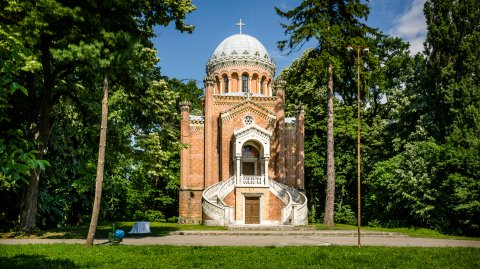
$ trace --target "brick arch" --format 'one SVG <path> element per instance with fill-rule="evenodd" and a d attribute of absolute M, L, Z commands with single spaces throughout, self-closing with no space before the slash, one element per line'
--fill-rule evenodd
<path fill-rule="evenodd" d="M 244 144 L 249 141 L 255 141 L 261 145 L 262 145 L 263 149 L 262 153 L 262 157 L 270 157 L 270 141 L 272 134 L 268 131 L 254 124 L 251 125 L 234 132 L 235 140 L 235 147 L 234 152 L 236 157 L 241 157 L 242 151 L 241 151 Z"/>
<path fill-rule="evenodd" d="M 215 83 L 214 94 L 220 94 L 221 92 L 220 83 L 220 79 L 218 75 L 216 75 L 215 78 Z"/>
<path fill-rule="evenodd" d="M 232 79 L 230 86 L 231 84 L 231 88 L 232 88 L 230 92 L 238 92 L 239 90 L 239 84 L 240 86 L 239 80 L 239 76 L 237 72 L 232 72 L 231 75 L 231 81 Z"/>
<path fill-rule="evenodd" d="M 240 92 L 246 92 L 251 91 L 250 80 L 251 79 L 250 75 L 247 71 L 243 71 L 240 80 Z M 244 81 L 244 76 L 246 76 L 246 81 Z M 243 89 L 247 88 L 246 89 L 246 90 Z"/>
<path fill-rule="evenodd" d="M 263 173 L 264 178 L 268 178 L 268 163 L 270 156 L 270 142 L 272 133 L 260 127 L 255 124 L 251 124 L 237 131 L 234 131 L 234 142 L 235 146 L 234 150 L 235 162 L 235 173 L 237 178 L 240 176 L 243 163 L 242 150 L 245 144 L 257 144 L 257 148 L 260 145 L 262 149 L 262 152 L 258 158 L 259 162 L 261 160 L 259 164 Z"/>
<path fill-rule="evenodd" d="M 251 92 L 254 93 L 260 93 L 259 81 L 259 77 L 258 73 L 253 73 L 251 79 Z"/>
<path fill-rule="evenodd" d="M 229 87 L 230 81 L 230 79 L 227 73 L 222 73 L 221 76 L 222 86 L 220 90 L 221 93 L 227 93 L 231 91 L 230 85 Z"/>
<path fill-rule="evenodd" d="M 263 75 L 260 79 L 259 84 L 260 86 L 259 93 L 264 95 L 268 95 L 267 92 L 268 94 L 267 87 L 267 80 L 268 82 L 267 76 Z"/>

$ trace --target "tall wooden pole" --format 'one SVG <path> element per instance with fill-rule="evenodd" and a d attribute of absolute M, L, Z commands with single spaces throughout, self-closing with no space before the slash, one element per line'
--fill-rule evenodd
<path fill-rule="evenodd" d="M 360 149 L 361 141 L 360 136 L 361 138 L 360 116 L 361 118 L 360 111 L 361 104 L 360 93 L 360 45 L 357 48 L 357 196 L 357 200 L 358 234 L 358 247 L 362 246 L 361 245 L 361 234 L 360 230 L 361 222 L 361 174 L 360 176 L 361 168 L 361 153 Z"/>
<path fill-rule="evenodd" d="M 361 124 L 361 116 L 360 111 L 361 106 L 360 83 L 360 71 L 361 73 L 360 64 L 360 58 L 361 60 L 360 50 L 363 49 L 366 53 L 368 50 L 368 46 L 360 46 L 350 45 L 346 48 L 350 51 L 356 48 L 357 60 L 357 226 L 358 230 L 357 233 L 358 243 L 358 247 L 362 246 L 361 245 L 361 233 L 360 229 L 361 225 Z"/>
<path fill-rule="evenodd" d="M 101 127 L 100 134 L 99 151 L 97 168 L 96 181 L 95 194 L 94 203 L 92 211 L 91 221 L 86 242 L 86 246 L 92 246 L 94 241 L 95 234 L 97 226 L 100 207 L 104 169 L 105 152 L 106 144 L 107 117 L 108 115 L 108 78 L 106 74 L 104 77 L 104 83 L 102 105 Z"/>

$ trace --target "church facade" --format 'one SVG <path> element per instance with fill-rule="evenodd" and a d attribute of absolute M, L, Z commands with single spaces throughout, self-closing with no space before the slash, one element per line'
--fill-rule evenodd
<path fill-rule="evenodd" d="M 191 115 L 189 102 L 181 102 L 181 142 L 188 146 L 181 151 L 181 169 L 179 199 L 179 222 L 226 226 L 235 225 L 306 225 L 308 220 L 307 198 L 304 194 L 304 113 L 301 107 L 296 108 L 295 117 L 285 117 L 284 105 L 285 99 L 285 83 L 274 79 L 276 67 L 263 45 L 254 37 L 240 33 L 229 37 L 222 41 L 215 50 L 206 67 L 205 94 L 203 105 L 203 115 Z"/>

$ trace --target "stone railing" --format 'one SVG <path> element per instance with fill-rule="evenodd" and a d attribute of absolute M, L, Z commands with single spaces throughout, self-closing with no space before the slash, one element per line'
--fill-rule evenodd
<path fill-rule="evenodd" d="M 227 206 L 223 201 L 226 195 L 234 189 L 234 182 L 233 177 L 228 180 L 224 182 L 219 182 L 215 184 L 210 186 L 203 191 L 202 195 L 203 199 L 202 206 L 203 212 L 209 219 L 204 221 L 205 225 L 209 226 L 214 225 L 219 226 L 223 226 L 227 225 L 233 221 L 234 213 L 233 207 Z"/>
<path fill-rule="evenodd" d="M 304 202 L 304 203 L 299 205 L 298 208 L 296 205 L 294 208 L 293 213 L 294 211 L 293 225 L 297 226 L 300 225 L 307 225 L 308 223 L 308 210 L 306 198 Z"/>
<path fill-rule="evenodd" d="M 233 176 L 228 179 L 229 180 L 224 181 L 221 187 L 218 191 L 218 199 L 222 201 L 223 204 L 223 199 L 231 192 L 234 190 L 235 186 L 235 181 Z"/>
<path fill-rule="evenodd" d="M 223 182 L 219 182 L 217 183 L 212 185 L 208 187 L 203 191 L 202 196 L 205 199 L 211 201 L 215 201 L 218 195 L 218 191 L 222 186 Z"/>
<path fill-rule="evenodd" d="M 205 225 L 216 225 L 223 226 L 225 225 L 226 209 L 222 206 L 217 204 L 218 198 L 218 191 L 222 186 L 224 182 L 219 182 L 210 186 L 203 191 L 202 195 L 203 199 L 202 204 L 202 208 L 203 212 L 209 219 L 204 221 Z"/>
<path fill-rule="evenodd" d="M 288 204 L 291 200 L 288 194 L 288 192 L 286 188 L 288 186 L 278 183 L 277 181 L 269 179 L 269 181 L 270 191 L 281 200 L 284 204 Z"/>
<path fill-rule="evenodd" d="M 260 176 L 246 175 L 240 175 L 240 177 L 237 177 L 236 180 L 235 185 L 237 186 L 256 187 L 268 187 L 268 182 L 265 177 L 264 175 Z"/>
<path fill-rule="evenodd" d="M 224 226 L 228 223 L 226 218 L 229 217 L 230 210 L 227 208 L 220 206 L 205 199 L 204 198 L 202 205 L 203 213 L 208 216 L 211 220 L 206 220 L 204 221 L 205 225 L 210 226 Z"/>
<path fill-rule="evenodd" d="M 287 190 L 290 195 L 292 199 L 291 224 L 296 226 L 301 225 L 307 225 L 308 223 L 308 214 L 307 199 L 305 195 L 301 192 L 293 188 L 287 186 Z"/>
<path fill-rule="evenodd" d="M 295 189 L 279 183 L 273 180 L 270 180 L 270 189 L 274 195 L 278 197 L 286 205 L 282 208 L 281 219 L 281 224 L 304 225 L 308 224 L 308 213 L 307 200 L 306 196 L 302 193 Z"/>
<path fill-rule="evenodd" d="M 225 208 L 225 220 L 230 222 L 228 223 L 233 223 L 235 217 L 234 212 L 234 207 L 230 206 L 229 206 L 223 201 L 226 196 L 234 190 L 235 186 L 235 181 L 233 176 L 226 181 L 224 181 L 221 187 L 218 191 L 218 203 L 221 207 Z"/>
<path fill-rule="evenodd" d="M 207 225 L 215 225 L 224 226 L 234 222 L 234 208 L 226 205 L 223 201 L 226 196 L 233 191 L 235 187 L 269 187 L 270 191 L 285 204 L 281 212 L 281 224 L 294 225 L 306 225 L 308 222 L 308 214 L 307 199 L 304 194 L 295 189 L 279 183 L 271 179 L 267 179 L 263 176 L 241 176 L 237 178 L 234 176 L 226 181 L 217 183 L 205 189 L 202 195 L 203 199 L 202 205 L 203 213 L 209 218 L 203 222 Z"/>

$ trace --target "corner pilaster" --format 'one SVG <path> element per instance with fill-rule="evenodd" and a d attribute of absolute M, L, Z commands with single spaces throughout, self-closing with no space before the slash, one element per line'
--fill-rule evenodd
<path fill-rule="evenodd" d="M 205 121 L 204 136 L 205 140 L 204 147 L 205 164 L 204 175 L 204 186 L 207 187 L 213 184 L 212 179 L 213 150 L 214 150 L 212 146 L 213 144 L 212 130 L 213 126 L 213 97 L 214 87 L 215 81 L 213 77 L 209 76 L 204 78 L 205 92 Z"/>
<path fill-rule="evenodd" d="M 286 83 L 280 79 L 274 80 L 273 86 L 276 93 L 276 101 L 275 110 L 277 118 L 276 138 L 278 142 L 276 166 L 277 175 L 276 176 L 276 180 L 282 183 L 286 183 L 285 162 L 285 114 L 284 110 L 285 102 L 285 87 Z"/>
<path fill-rule="evenodd" d="M 296 174 L 295 178 L 295 188 L 302 191 L 305 187 L 304 186 L 304 138 L 305 134 L 304 129 L 304 116 L 305 112 L 301 104 L 296 108 L 296 129 L 295 133 L 296 151 L 296 165 L 295 170 Z"/>

